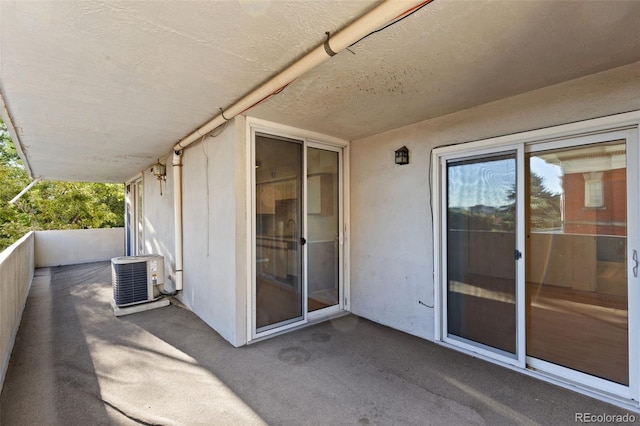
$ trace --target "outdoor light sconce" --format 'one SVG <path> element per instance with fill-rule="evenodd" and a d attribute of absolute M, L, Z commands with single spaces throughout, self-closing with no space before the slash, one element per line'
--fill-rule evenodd
<path fill-rule="evenodd" d="M 405 165 L 409 163 L 409 152 L 408 147 L 404 146 L 395 151 L 395 164 L 400 165 Z"/>
<path fill-rule="evenodd" d="M 161 197 L 163 195 L 162 186 L 163 181 L 166 181 L 166 168 L 165 164 L 160 163 L 159 159 L 158 162 L 151 167 L 151 173 L 158 179 L 160 187 L 160 193 Z"/>

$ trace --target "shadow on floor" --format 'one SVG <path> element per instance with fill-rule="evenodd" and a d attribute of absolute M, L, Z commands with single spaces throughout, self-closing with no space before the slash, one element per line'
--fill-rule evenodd
<path fill-rule="evenodd" d="M 623 410 L 505 369 L 351 315 L 283 335 L 242 348 L 234 348 L 192 313 L 178 305 L 118 318 L 114 317 L 111 307 L 110 265 L 105 262 L 50 269 L 50 288 L 41 283 L 32 287 L 0 401 L 1 425 L 138 424 L 185 425 L 238 424 L 308 425 L 416 424 L 573 424 L 577 412 L 625 414 Z"/>

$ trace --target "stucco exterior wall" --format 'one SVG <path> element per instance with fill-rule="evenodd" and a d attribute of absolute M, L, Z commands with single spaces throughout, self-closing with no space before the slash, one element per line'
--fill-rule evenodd
<path fill-rule="evenodd" d="M 247 275 L 246 254 L 246 179 L 247 155 L 245 145 L 245 120 L 241 116 L 228 123 L 228 128 L 216 137 L 207 137 L 184 151 L 183 170 L 183 204 L 184 280 L 183 302 L 208 324 L 232 344 L 239 346 L 246 343 L 246 279 Z"/>
<path fill-rule="evenodd" d="M 428 339 L 434 339 L 434 302 L 432 221 L 431 213 L 430 168 L 431 150 L 439 146 L 461 143 L 631 111 L 640 110 L 640 62 L 523 94 L 355 141 L 351 145 L 351 305 L 353 313 L 406 332 Z M 404 145 L 410 149 L 410 165 L 401 166 L 394 165 L 394 151 Z"/>
<path fill-rule="evenodd" d="M 46 267 L 84 263 L 109 260 L 114 257 L 124 255 L 124 228 L 109 228 L 103 229 L 61 230 L 35 231 L 35 267 Z"/>
<path fill-rule="evenodd" d="M 166 173 L 166 180 L 160 182 L 151 172 L 151 167 L 143 171 L 143 196 L 144 228 L 144 254 L 158 254 L 164 256 L 165 268 L 165 292 L 172 292 L 175 288 L 175 260 L 174 227 L 174 209 L 173 204 L 174 200 L 173 181 L 172 154 L 159 159 L 161 163 L 165 165 Z"/>

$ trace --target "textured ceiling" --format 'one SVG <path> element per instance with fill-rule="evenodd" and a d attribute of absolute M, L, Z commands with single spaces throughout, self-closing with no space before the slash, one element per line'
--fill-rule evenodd
<path fill-rule="evenodd" d="M 122 182 L 170 151 L 173 144 L 264 81 L 322 42 L 326 31 L 335 32 L 374 6 L 376 1 L 345 0 L 307 1 L 258 0 L 185 2 L 173 1 L 130 2 L 64 1 L 27 2 L 2 0 L 0 4 L 0 88 L 34 176 L 52 179 Z M 247 114 L 350 140 L 640 60 L 640 2 L 632 1 L 481 1 L 437 0 L 401 22 L 354 45 L 292 83 L 282 93 L 251 110 Z"/>
<path fill-rule="evenodd" d="M 287 88 L 281 95 L 251 112 L 257 116 L 348 139 L 355 139 L 597 72 L 640 60 L 640 2 L 470 1 L 451 1 L 436 1 L 401 23 L 371 37 L 352 48 L 354 54 L 345 52 L 324 63 Z"/>

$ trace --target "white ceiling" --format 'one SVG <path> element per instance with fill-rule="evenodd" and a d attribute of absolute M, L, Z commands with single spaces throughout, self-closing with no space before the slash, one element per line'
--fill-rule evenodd
<path fill-rule="evenodd" d="M 246 93 L 325 40 L 325 31 L 335 32 L 377 4 L 371 0 L 230 0 L 191 2 L 169 1 L 130 2 L 100 1 L 29 2 L 1 0 L 0 5 L 0 88 L 33 174 L 47 179 L 122 182 L 170 152 L 174 144 Z M 351 140 L 640 60 L 640 1 L 484 1 L 436 0 L 403 21 L 369 37 L 301 77 L 276 96 L 247 114 Z"/>

